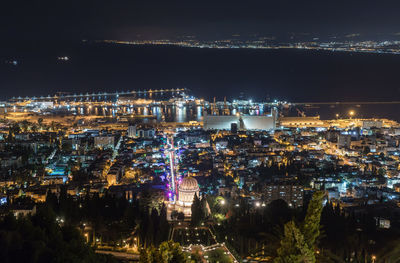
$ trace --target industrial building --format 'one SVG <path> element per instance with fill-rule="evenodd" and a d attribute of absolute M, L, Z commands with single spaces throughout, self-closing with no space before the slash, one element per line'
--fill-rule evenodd
<path fill-rule="evenodd" d="M 212 115 L 204 114 L 204 122 L 203 120 L 205 130 L 254 130 L 274 130 L 276 126 L 277 112 L 274 108 L 269 115 L 244 115 L 240 114 L 234 115 Z"/>
<path fill-rule="evenodd" d="M 305 117 L 281 117 L 279 120 L 280 126 L 285 127 L 322 127 L 326 126 L 325 122 L 321 120 L 320 120 L 319 116 L 313 117 L 307 117 L 303 116 Z"/>

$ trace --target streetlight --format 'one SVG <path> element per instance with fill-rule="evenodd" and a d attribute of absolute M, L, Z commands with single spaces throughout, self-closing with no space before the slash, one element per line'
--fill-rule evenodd
<path fill-rule="evenodd" d="M 372 258 L 372 263 L 375 263 L 376 257 L 375 255 L 372 255 L 371 260 Z"/>
<path fill-rule="evenodd" d="M 352 110 L 349 111 L 350 119 L 354 116 L 355 112 Z"/>

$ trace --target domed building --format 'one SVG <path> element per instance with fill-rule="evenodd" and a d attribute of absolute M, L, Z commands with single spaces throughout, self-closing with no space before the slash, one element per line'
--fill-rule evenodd
<path fill-rule="evenodd" d="M 178 187 L 178 199 L 176 203 L 175 204 L 175 209 L 179 212 L 184 212 L 186 218 L 191 216 L 191 208 L 194 198 L 196 194 L 199 198 L 199 187 L 198 183 L 196 179 L 192 177 L 184 177 Z"/>
<path fill-rule="evenodd" d="M 185 177 L 181 182 L 178 187 L 178 204 L 182 206 L 191 206 L 193 201 L 195 193 L 199 198 L 199 187 L 196 179 L 192 177 Z"/>

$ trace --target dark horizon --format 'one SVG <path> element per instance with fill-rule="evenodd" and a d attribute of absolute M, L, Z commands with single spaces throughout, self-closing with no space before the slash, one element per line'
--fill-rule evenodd
<path fill-rule="evenodd" d="M 115 1 L 55 1 L 43 0 L 41 1 L 9 1 L 3 4 L 0 13 L 0 29 L 2 40 L 11 42 L 24 41 L 30 42 L 51 40 L 112 39 L 128 40 L 139 38 L 151 39 L 176 37 L 182 35 L 196 35 L 206 38 L 219 38 L 235 34 L 251 35 L 255 34 L 268 35 L 309 34 L 319 36 L 357 34 L 375 36 L 396 34 L 400 25 L 400 19 L 398 15 L 400 3 L 393 0 L 377 2 L 373 1 L 321 1 L 313 0 L 305 2 L 299 1 L 274 2 L 253 0 L 249 1 L 203 1 L 199 2 L 169 1 L 129 1 L 125 0 Z"/>

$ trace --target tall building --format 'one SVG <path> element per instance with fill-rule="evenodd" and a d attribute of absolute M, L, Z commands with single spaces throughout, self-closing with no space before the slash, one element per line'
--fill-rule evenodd
<path fill-rule="evenodd" d="M 264 196 L 267 204 L 275 200 L 281 199 L 287 202 L 290 207 L 299 207 L 303 205 L 303 187 L 300 186 L 295 184 L 287 183 L 283 183 L 281 184 L 271 184 L 265 185 Z"/>
<path fill-rule="evenodd" d="M 144 138 L 152 138 L 155 136 L 156 132 L 156 131 L 153 127 L 149 127 L 146 125 L 142 125 L 138 127 L 137 125 L 130 125 L 128 128 L 127 132 L 127 136 L 130 138 L 139 138 L 137 137 Z"/>
<path fill-rule="evenodd" d="M 343 134 L 339 134 L 338 137 L 337 146 L 339 149 L 342 148 L 350 148 L 351 144 L 351 135 Z"/>
<path fill-rule="evenodd" d="M 141 129 L 137 129 L 137 136 L 141 138 L 146 138 L 151 139 L 149 138 L 154 138 L 155 134 L 155 129 L 153 128 L 139 128 Z"/>
<path fill-rule="evenodd" d="M 127 132 L 128 133 L 128 137 L 131 138 L 136 138 L 137 136 L 137 126 L 135 125 L 129 125 Z"/>

